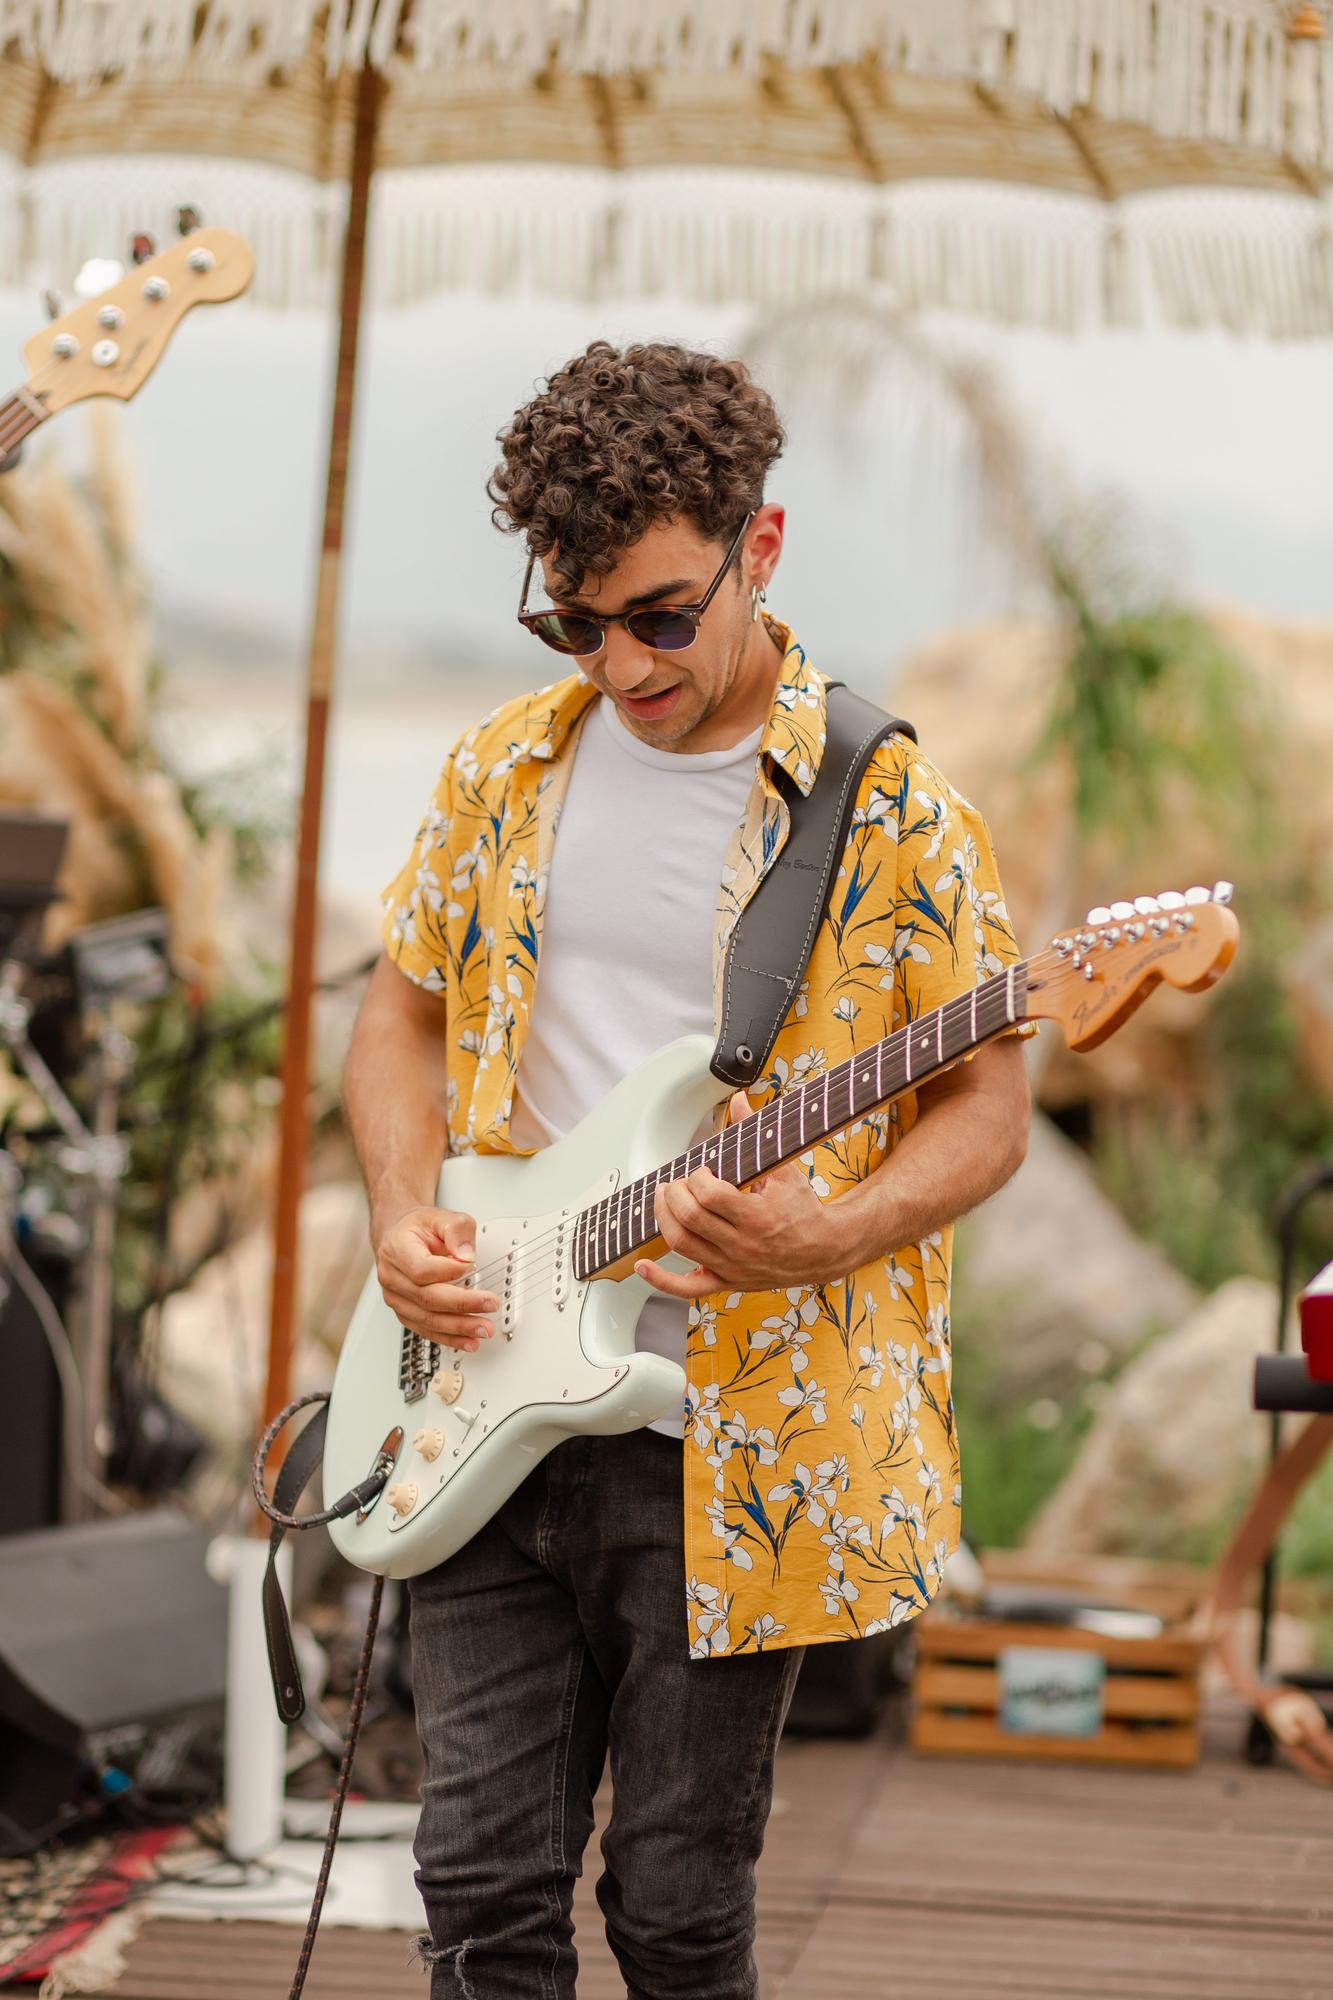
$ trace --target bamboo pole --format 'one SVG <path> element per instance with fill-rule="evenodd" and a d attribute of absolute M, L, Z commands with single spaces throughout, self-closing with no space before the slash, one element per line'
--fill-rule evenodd
<path fill-rule="evenodd" d="M 336 659 L 345 505 L 362 303 L 367 226 L 382 83 L 378 73 L 367 65 L 358 77 L 348 216 L 341 277 L 339 338 L 331 419 L 323 527 L 308 654 L 306 739 L 281 1082 L 279 1166 L 274 1213 L 274 1248 L 267 1375 L 262 1423 L 267 1425 L 289 1399 L 298 1285 L 299 1217 L 309 1146 L 309 1056 L 318 906 L 318 869 L 328 718 Z"/>

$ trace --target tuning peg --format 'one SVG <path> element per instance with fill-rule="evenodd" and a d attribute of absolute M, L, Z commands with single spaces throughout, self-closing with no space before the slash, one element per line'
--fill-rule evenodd
<path fill-rule="evenodd" d="M 177 212 L 177 222 L 179 233 L 183 237 L 193 233 L 203 226 L 203 219 L 200 211 L 194 205 L 182 205 Z"/>
<path fill-rule="evenodd" d="M 1172 890 L 1167 890 L 1160 893 L 1157 900 L 1162 911 L 1174 911 L 1182 909 L 1185 905 L 1185 897 L 1179 892 Z"/>
<path fill-rule="evenodd" d="M 54 320 L 62 316 L 65 308 L 59 294 L 52 289 L 48 288 L 42 294 L 43 307 L 49 319 Z"/>
<path fill-rule="evenodd" d="M 1201 886 L 1196 885 L 1191 887 L 1186 893 L 1185 900 L 1187 905 L 1196 906 L 1212 902 L 1212 896 L 1209 890 Z"/>
<path fill-rule="evenodd" d="M 1144 916 L 1155 915 L 1159 913 L 1159 904 L 1156 898 L 1149 896 L 1141 896 L 1134 899 L 1134 908 L 1137 913 Z"/>
<path fill-rule="evenodd" d="M 152 235 L 146 232 L 137 232 L 131 237 L 130 254 L 132 263 L 137 266 L 143 264 L 156 254 L 156 242 Z"/>
<path fill-rule="evenodd" d="M 1108 907 L 1096 906 L 1087 912 L 1085 923 L 1089 926 L 1102 926 L 1112 921 L 1112 912 Z"/>
<path fill-rule="evenodd" d="M 1132 919 L 1136 914 L 1134 905 L 1126 901 L 1116 901 L 1110 907 L 1111 917 L 1117 922 L 1125 922 Z"/>
<path fill-rule="evenodd" d="M 0 456 L 0 476 L 12 471 L 17 466 L 21 459 L 23 447 L 20 445 Z"/>
<path fill-rule="evenodd" d="M 1234 886 L 1230 881 L 1220 880 L 1215 884 L 1211 893 L 1211 900 L 1216 903 L 1228 906 L 1234 893 Z"/>

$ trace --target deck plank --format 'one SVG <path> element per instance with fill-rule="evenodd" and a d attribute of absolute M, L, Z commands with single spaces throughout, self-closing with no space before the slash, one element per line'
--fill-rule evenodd
<path fill-rule="evenodd" d="M 1253 1770 L 1238 1759 L 1239 1713 L 1209 1704 L 1204 1762 L 1194 1771 L 1118 1770 L 912 1756 L 889 1729 L 865 1743 L 784 1741 L 759 1889 L 761 1991 L 767 2000 L 870 2000 L 929 1991 L 932 2000 L 1235 2000 L 1329 2000 L 1333 1954 L 1333 1822 L 1328 1796 L 1281 1768 Z M 270 1922 L 199 1922 L 163 1917 L 147 1923 L 129 1950 L 126 1972 L 102 2000 L 280 2000 L 289 1984 L 301 1927 Z M 306 1991 L 309 2000 L 424 2000 L 425 1982 L 402 1933 L 333 1928 L 321 1935 Z M 575 1894 L 580 2000 L 624 2000 L 624 1989 L 602 1934 L 593 1851 Z"/>

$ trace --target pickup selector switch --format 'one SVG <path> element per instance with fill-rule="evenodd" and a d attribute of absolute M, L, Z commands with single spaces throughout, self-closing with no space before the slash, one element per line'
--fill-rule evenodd
<path fill-rule="evenodd" d="M 444 1434 L 439 1428 L 422 1428 L 413 1437 L 413 1450 L 426 1461 L 432 1461 L 440 1455 L 444 1445 Z"/>
<path fill-rule="evenodd" d="M 386 1503 L 394 1513 L 400 1517 L 405 1517 L 415 1507 L 418 1497 L 418 1488 L 414 1482 L 399 1482 L 388 1487 L 385 1494 Z"/>

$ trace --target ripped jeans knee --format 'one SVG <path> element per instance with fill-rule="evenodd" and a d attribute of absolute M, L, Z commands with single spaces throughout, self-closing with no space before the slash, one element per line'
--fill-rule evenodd
<path fill-rule="evenodd" d="M 473 1940 L 467 1937 L 457 1945 L 436 1946 L 428 1934 L 421 1934 L 414 1941 L 412 1957 L 414 1961 L 431 1971 L 433 1984 L 436 1968 L 448 1968 L 453 1974 L 457 2000 L 476 2000 L 475 1990 L 465 1974 L 465 1960 L 473 1946 Z"/>

